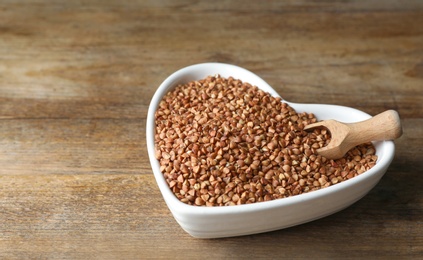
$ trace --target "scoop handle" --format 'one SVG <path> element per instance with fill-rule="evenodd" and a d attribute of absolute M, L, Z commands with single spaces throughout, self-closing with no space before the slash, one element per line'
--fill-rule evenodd
<path fill-rule="evenodd" d="M 364 143 L 372 141 L 393 140 L 400 137 L 402 134 L 402 128 L 400 120 L 398 113 L 394 110 L 387 110 L 367 120 L 356 123 L 348 124 L 350 127 L 350 142 L 358 144 Z"/>

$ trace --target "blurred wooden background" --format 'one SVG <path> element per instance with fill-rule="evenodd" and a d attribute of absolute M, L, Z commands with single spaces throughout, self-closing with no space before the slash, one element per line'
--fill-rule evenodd
<path fill-rule="evenodd" d="M 216 259 L 233 258 L 417 258 L 423 256 L 423 171 L 423 1 L 240 1 L 113 1 L 8 0 L 0 2 L 0 259 L 112 259 L 179 258 L 189 259 L 210 258 Z M 287 229 L 263 234 L 214 240 L 193 239 L 178 226 L 163 201 L 149 166 L 145 141 L 145 120 L 150 100 L 159 84 L 171 73 L 185 66 L 203 62 L 226 62 L 245 67 L 268 81 L 285 99 L 293 102 L 338 104 L 357 108 L 373 115 L 388 109 L 395 109 L 400 113 L 405 134 L 396 142 L 397 154 L 386 175 L 368 195 L 352 206 L 336 214 L 310 223 Z"/>

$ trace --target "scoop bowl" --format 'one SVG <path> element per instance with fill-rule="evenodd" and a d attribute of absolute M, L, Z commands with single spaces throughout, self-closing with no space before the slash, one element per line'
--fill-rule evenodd
<path fill-rule="evenodd" d="M 321 218 L 339 211 L 349 206 L 363 197 L 375 186 L 386 172 L 394 157 L 395 147 L 393 141 L 386 141 L 374 142 L 378 159 L 375 166 L 362 174 L 344 182 L 315 191 L 277 200 L 242 205 L 221 207 L 202 207 L 189 205 L 179 201 L 169 188 L 161 171 L 159 163 L 155 156 L 155 113 L 160 102 L 166 93 L 170 91 L 179 84 L 202 79 L 208 76 L 218 74 L 223 77 L 232 77 L 254 85 L 276 97 L 280 97 L 278 93 L 262 79 L 250 71 L 234 65 L 219 63 L 204 63 L 185 67 L 175 72 L 165 79 L 156 91 L 151 101 L 148 112 L 146 127 L 146 139 L 149 158 L 153 173 L 164 200 L 178 224 L 188 233 L 194 237 L 201 238 L 216 238 L 246 235 L 271 231 L 294 226 Z M 282 99 L 298 112 L 314 113 L 318 120 L 332 119 L 348 123 L 363 121 L 372 116 L 356 109 L 343 106 L 319 104 L 307 104 L 293 103 Z"/>

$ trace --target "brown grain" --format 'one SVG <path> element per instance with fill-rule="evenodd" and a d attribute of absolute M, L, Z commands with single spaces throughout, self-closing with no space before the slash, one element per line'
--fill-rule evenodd
<path fill-rule="evenodd" d="M 318 121 L 312 113 L 298 113 L 279 98 L 273 97 L 256 87 L 232 78 L 225 79 L 219 76 L 210 76 L 205 79 L 178 86 L 163 98 L 156 113 L 156 157 L 159 161 L 165 178 L 170 188 L 178 199 L 187 204 L 201 206 L 225 206 L 245 204 L 266 201 L 288 197 L 324 188 L 352 178 L 364 172 L 374 166 L 377 158 L 372 144 L 360 145 L 348 152 L 345 157 L 335 161 L 318 155 L 315 150 L 328 144 L 331 135 L 324 129 L 316 129 L 310 133 L 303 131 L 305 125 Z"/>

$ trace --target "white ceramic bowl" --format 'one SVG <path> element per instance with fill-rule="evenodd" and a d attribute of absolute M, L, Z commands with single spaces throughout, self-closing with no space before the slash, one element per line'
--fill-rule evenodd
<path fill-rule="evenodd" d="M 152 98 L 147 117 L 146 132 L 148 153 L 155 179 L 167 205 L 176 220 L 185 231 L 196 238 L 214 238 L 245 235 L 281 229 L 311 221 L 331 214 L 348 207 L 368 193 L 378 182 L 386 171 L 394 156 L 394 143 L 390 141 L 376 142 L 374 143 L 378 160 L 375 166 L 368 171 L 351 179 L 323 189 L 291 197 L 264 202 L 236 206 L 214 207 L 201 207 L 188 205 L 179 201 L 171 191 L 159 169 L 159 162 L 155 157 L 154 144 L 155 122 L 155 112 L 163 96 L 178 84 L 202 79 L 210 75 L 219 74 L 223 77 L 233 77 L 256 86 L 274 96 L 280 96 L 264 80 L 247 70 L 233 65 L 217 63 L 205 63 L 187 67 L 177 71 L 171 75 L 161 84 Z M 368 114 L 352 108 L 332 105 L 291 103 L 284 100 L 298 112 L 313 112 L 318 120 L 333 119 L 345 122 L 353 122 L 360 121 L 370 118 Z"/>

